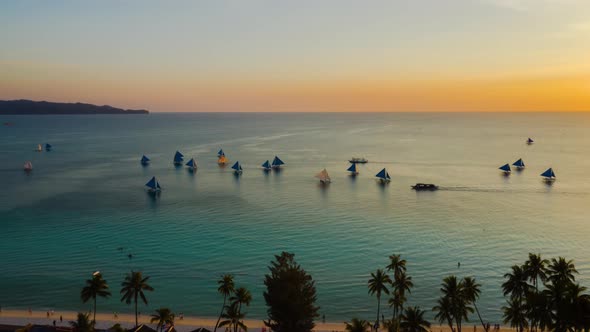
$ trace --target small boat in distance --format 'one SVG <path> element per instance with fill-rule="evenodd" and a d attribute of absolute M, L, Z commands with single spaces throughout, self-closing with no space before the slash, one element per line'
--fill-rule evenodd
<path fill-rule="evenodd" d="M 541 174 L 541 175 L 546 182 L 553 182 L 556 180 L 556 176 L 551 167 Z"/>
<path fill-rule="evenodd" d="M 534 140 L 529 137 L 526 141 L 526 144 L 530 145 L 534 143 Z"/>
<path fill-rule="evenodd" d="M 354 164 L 359 163 L 367 163 L 368 161 L 368 160 L 364 158 L 360 158 L 354 157 L 350 159 L 349 162 Z"/>
<path fill-rule="evenodd" d="M 148 192 L 153 193 L 159 192 L 161 191 L 161 187 L 154 175 L 151 180 L 146 183 L 146 185 L 148 188 Z"/>
<path fill-rule="evenodd" d="M 412 189 L 417 191 L 428 190 L 432 191 L 440 189 L 439 188 L 438 186 L 433 184 L 418 183 L 410 187 L 412 188 Z"/>
<path fill-rule="evenodd" d="M 25 172 L 29 172 L 32 171 L 33 167 L 31 162 L 29 161 L 27 161 L 25 162 L 23 167 Z"/>
<path fill-rule="evenodd" d="M 40 145 L 39 143 L 35 151 L 37 152 L 41 152 L 43 151 L 41 143 Z"/>
<path fill-rule="evenodd" d="M 325 168 L 320 172 L 315 176 L 315 177 L 319 179 L 321 184 L 326 184 L 331 182 L 331 179 L 326 169 Z"/>
<path fill-rule="evenodd" d="M 218 152 L 217 156 L 219 157 L 224 156 L 225 156 L 225 154 L 223 150 L 221 148 Z"/>
<path fill-rule="evenodd" d="M 270 163 L 269 160 L 267 160 L 260 166 L 266 171 L 270 171 L 272 168 Z"/>
<path fill-rule="evenodd" d="M 511 169 L 509 164 L 506 164 L 498 168 L 501 170 L 502 170 L 505 175 L 509 175 L 511 173 Z"/>
<path fill-rule="evenodd" d="M 220 165 L 226 165 L 228 162 L 228 160 L 224 154 L 222 155 L 220 155 L 217 162 Z"/>
<path fill-rule="evenodd" d="M 380 172 L 376 174 L 376 176 L 382 184 L 383 183 L 387 183 L 391 181 L 391 178 L 386 169 L 385 168 L 380 171 Z"/>
<path fill-rule="evenodd" d="M 357 169 L 356 163 L 352 163 L 348 169 L 346 170 L 351 173 L 350 174 L 350 175 L 355 176 L 359 174 L 359 173 Z"/>
<path fill-rule="evenodd" d="M 285 164 L 278 156 L 277 156 L 275 156 L 272 162 L 271 167 L 274 168 L 281 168 L 279 167 Z"/>
<path fill-rule="evenodd" d="M 230 168 L 234 169 L 234 173 L 237 174 L 241 174 L 243 170 L 243 169 L 240 163 L 238 162 L 240 161 L 236 161 L 236 163 Z"/>
<path fill-rule="evenodd" d="M 189 170 L 191 172 L 196 172 L 197 170 L 197 164 L 193 157 L 186 163 L 186 167 L 187 165 Z"/>
<path fill-rule="evenodd" d="M 525 167 L 525 165 L 522 159 L 519 159 L 512 164 L 512 165 L 516 167 L 518 169 L 524 169 Z"/>
<path fill-rule="evenodd" d="M 48 143 L 46 143 L 45 146 L 45 150 L 47 151 L 51 151 L 52 149 L 52 145 Z"/>
<path fill-rule="evenodd" d="M 178 151 L 177 150 L 174 156 L 173 163 L 173 164 L 177 166 L 181 166 L 183 162 L 183 158 L 184 156 Z"/>
<path fill-rule="evenodd" d="M 141 159 L 140 163 L 145 166 L 148 165 L 149 165 L 150 160 L 147 156 L 143 155 Z"/>

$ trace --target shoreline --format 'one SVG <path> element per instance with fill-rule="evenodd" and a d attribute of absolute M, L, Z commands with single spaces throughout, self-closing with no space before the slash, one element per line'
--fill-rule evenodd
<path fill-rule="evenodd" d="M 55 311 L 47 317 L 47 312 L 34 310 L 30 313 L 26 310 L 3 309 L 0 312 L 0 324 L 13 325 L 26 325 L 30 323 L 41 325 L 52 325 L 55 319 L 57 326 L 69 326 L 69 321 L 76 319 L 77 312 L 71 311 Z M 96 317 L 97 322 L 96 324 L 97 328 L 104 329 L 108 328 L 117 323 L 121 324 L 124 328 L 132 328 L 135 324 L 135 314 L 119 313 L 116 319 L 112 313 L 97 312 Z M 200 327 L 204 327 L 212 330 L 218 318 L 208 317 L 184 316 L 184 319 L 175 318 L 175 329 L 180 332 L 188 332 Z M 317 321 L 314 331 L 321 332 L 345 331 L 345 322 L 325 322 Z M 254 332 L 259 332 L 264 325 L 263 320 L 253 319 L 246 319 L 245 323 L 249 331 Z M 473 326 L 475 323 L 476 327 L 475 332 L 484 332 L 483 328 L 475 322 L 471 322 L 472 324 L 466 323 L 463 328 L 463 332 L 470 332 L 474 331 Z M 150 315 L 143 314 L 138 317 L 139 324 L 145 324 L 155 329 L 155 324 L 149 323 L 151 312 Z M 436 324 L 432 324 L 430 331 L 435 332 L 451 332 L 449 327 Z M 501 326 L 499 331 L 491 328 L 489 332 L 514 332 L 515 330 L 509 327 Z M 63 321 L 59 322 L 62 315 Z M 223 328 L 217 330 L 223 332 Z"/>

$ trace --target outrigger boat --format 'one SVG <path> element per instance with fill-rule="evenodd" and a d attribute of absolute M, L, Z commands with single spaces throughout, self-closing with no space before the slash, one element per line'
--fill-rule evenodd
<path fill-rule="evenodd" d="M 275 169 L 279 168 L 283 165 L 286 164 L 277 156 L 275 156 L 272 162 L 271 167 Z"/>
<path fill-rule="evenodd" d="M 51 151 L 52 149 L 52 145 L 48 143 L 46 143 L 45 146 L 45 150 L 47 151 Z"/>
<path fill-rule="evenodd" d="M 331 179 L 326 169 L 325 168 L 319 173 L 318 173 L 315 177 L 319 179 L 321 184 L 326 184 L 331 182 Z"/>
<path fill-rule="evenodd" d="M 149 165 L 150 160 L 147 156 L 143 155 L 140 162 L 141 162 L 141 164 L 145 166 L 148 165 Z"/>
<path fill-rule="evenodd" d="M 270 171 L 272 168 L 271 164 L 270 164 L 269 160 L 267 160 L 260 166 L 266 171 Z"/>
<path fill-rule="evenodd" d="M 148 188 L 148 192 L 152 193 L 156 193 L 161 191 L 161 187 L 159 183 L 154 176 L 151 180 L 146 183 L 146 185 Z"/>
<path fill-rule="evenodd" d="M 391 180 L 391 178 L 386 169 L 385 168 L 380 171 L 380 172 L 376 174 L 376 176 L 382 184 L 383 183 L 389 183 Z"/>
<path fill-rule="evenodd" d="M 510 165 L 508 164 L 506 164 L 498 168 L 501 170 L 502 170 L 505 175 L 510 175 L 511 171 Z"/>
<path fill-rule="evenodd" d="M 368 161 L 368 160 L 364 158 L 360 158 L 354 157 L 350 159 L 349 162 L 354 164 L 359 163 L 367 163 Z"/>
<path fill-rule="evenodd" d="M 530 145 L 534 143 L 534 140 L 529 137 L 526 141 L 527 144 Z"/>
<path fill-rule="evenodd" d="M 512 164 L 515 167 L 520 170 L 520 169 L 524 169 L 525 167 L 525 165 L 522 159 L 518 159 L 517 161 Z"/>
<path fill-rule="evenodd" d="M 551 167 L 541 174 L 541 175 L 545 181 L 550 183 L 555 181 L 556 180 L 556 176 Z"/>
<path fill-rule="evenodd" d="M 428 190 L 432 191 L 440 189 L 439 188 L 438 186 L 433 184 L 418 183 L 410 187 L 412 188 L 412 189 L 417 191 Z"/>
<path fill-rule="evenodd" d="M 43 151 L 41 143 L 40 145 L 39 143 L 35 151 L 37 152 L 41 152 Z"/>
<path fill-rule="evenodd" d="M 356 163 L 352 163 L 350 167 L 346 170 L 351 173 L 350 174 L 351 176 L 355 176 L 359 174 L 358 170 L 357 169 Z"/>
<path fill-rule="evenodd" d="M 236 161 L 236 163 L 230 168 L 234 169 L 234 173 L 237 174 L 241 174 L 243 170 L 243 169 L 240 163 L 238 162 L 240 161 Z"/>
<path fill-rule="evenodd" d="M 193 157 L 186 163 L 186 167 L 187 165 L 189 170 L 191 172 L 196 172 L 197 170 L 197 164 Z"/>
<path fill-rule="evenodd" d="M 173 161 L 173 164 L 177 166 L 181 166 L 183 163 L 183 158 L 184 156 L 178 151 L 176 151 Z"/>
<path fill-rule="evenodd" d="M 33 167 L 31 162 L 29 161 L 27 161 L 25 162 L 23 167 L 25 172 L 29 172 L 32 171 Z"/>

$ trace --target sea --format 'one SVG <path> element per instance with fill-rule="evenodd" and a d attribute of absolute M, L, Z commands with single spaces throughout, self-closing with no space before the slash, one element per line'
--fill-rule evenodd
<path fill-rule="evenodd" d="M 477 303 L 485 321 L 501 324 L 503 298 L 501 285 L 512 264 L 523 264 L 530 251 L 548 258 L 562 256 L 575 261 L 581 285 L 590 286 L 590 113 L 155 113 L 147 115 L 1 116 L 0 126 L 0 304 L 2 308 L 44 310 L 88 310 L 91 304 L 82 304 L 79 292 L 93 272 L 100 271 L 111 287 L 112 298 L 98 300 L 99 312 L 133 312 L 132 306 L 120 302 L 120 285 L 126 273 L 142 270 L 156 291 L 146 294 L 150 304 L 139 306 L 144 314 L 164 306 L 188 316 L 217 316 L 224 298 L 217 293 L 217 280 L 224 274 L 234 274 L 236 285 L 250 289 L 253 300 L 246 310 L 248 318 L 265 318 L 266 309 L 263 279 L 274 256 L 289 251 L 316 282 L 318 304 L 327 321 L 343 321 L 354 317 L 375 320 L 377 299 L 368 293 L 367 282 L 371 273 L 388 265 L 388 255 L 399 254 L 407 261 L 407 272 L 415 283 L 407 302 L 425 309 L 430 320 L 445 275 L 472 276 L 481 284 L 482 293 Z M 196 175 L 171 163 L 176 150 L 199 163 Z M 504 177 L 498 167 L 522 158 L 527 168 Z M 350 157 L 366 157 L 370 162 L 358 166 L 360 174 L 352 178 L 346 171 Z M 280 171 L 264 172 L 259 165 L 278 156 L 286 163 Z M 159 196 L 148 195 L 144 185 L 155 175 L 163 188 Z M 415 192 L 410 186 L 419 182 L 438 184 L 439 191 Z M 554 185 L 545 184 L 539 175 L 551 166 L 558 177 Z M 392 178 L 388 185 L 379 185 L 374 176 L 385 167 Z M 325 167 L 333 182 L 322 186 L 314 176 Z M 221 168 L 217 163 L 217 150 L 223 149 L 231 164 Z M 235 176 L 229 166 L 238 160 L 243 166 L 243 175 Z M 385 294 L 381 302 L 385 318 L 392 316 Z M 38 144 L 51 143 L 52 151 L 34 152 Z M 24 173 L 23 162 L 32 161 L 33 172 Z M 152 161 L 144 168 L 139 160 L 145 153 Z M 529 136 L 536 142 L 530 146 L 524 143 Z"/>

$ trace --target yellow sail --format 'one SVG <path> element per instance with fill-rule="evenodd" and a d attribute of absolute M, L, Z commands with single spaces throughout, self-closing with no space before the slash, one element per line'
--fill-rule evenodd
<path fill-rule="evenodd" d="M 226 164 L 228 162 L 227 158 L 223 155 L 221 155 L 218 160 L 218 164 Z"/>

